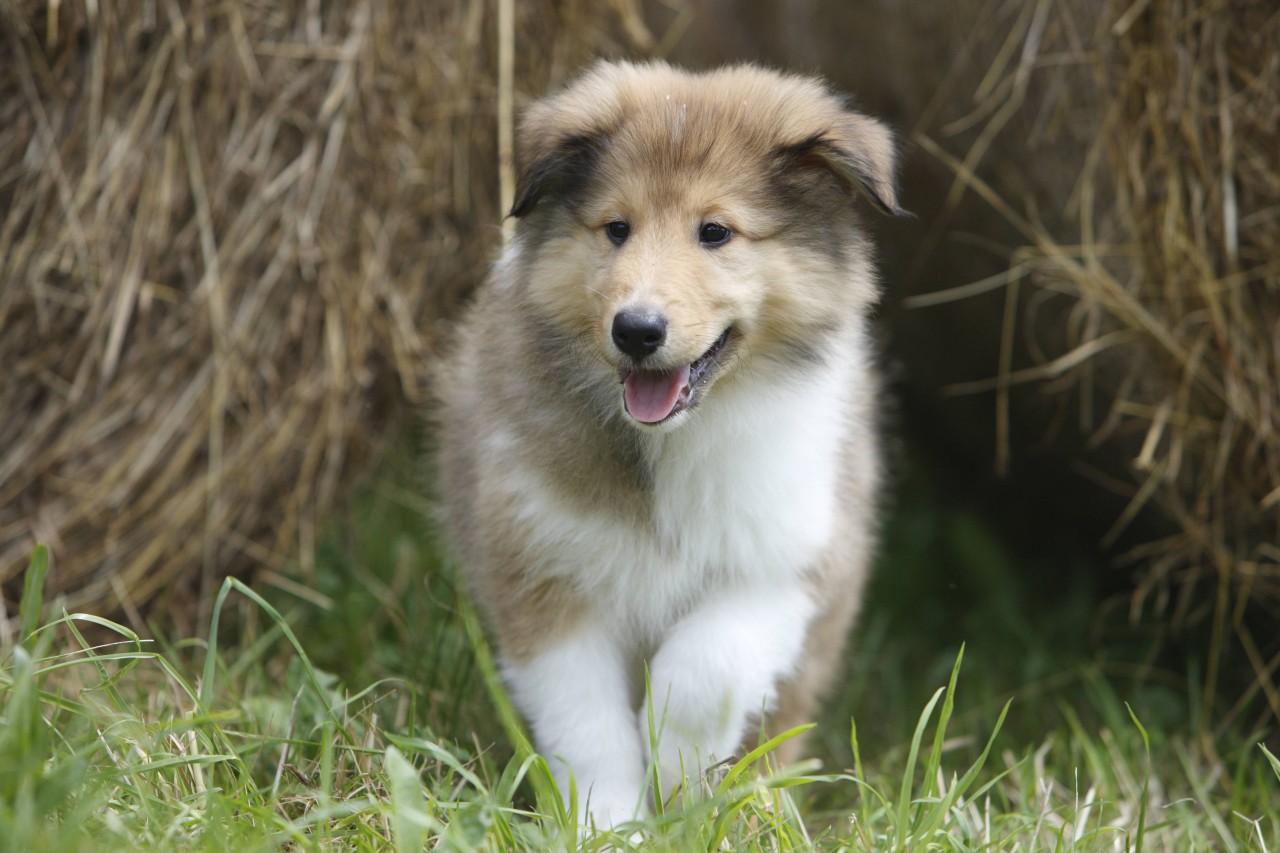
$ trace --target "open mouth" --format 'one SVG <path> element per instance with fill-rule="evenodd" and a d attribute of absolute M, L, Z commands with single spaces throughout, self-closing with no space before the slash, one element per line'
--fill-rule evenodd
<path fill-rule="evenodd" d="M 623 398 L 626 411 L 637 421 L 647 424 L 661 423 L 694 406 L 711 379 L 711 373 L 729 342 L 731 329 L 726 329 L 707 351 L 690 363 L 665 371 L 634 369 L 623 376 Z"/>

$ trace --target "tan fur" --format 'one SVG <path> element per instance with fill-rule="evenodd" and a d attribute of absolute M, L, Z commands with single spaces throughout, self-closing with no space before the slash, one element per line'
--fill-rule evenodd
<path fill-rule="evenodd" d="M 455 351 L 440 372 L 439 475 L 446 528 L 507 662 L 527 661 L 571 631 L 591 604 L 590 594 L 568 569 L 522 484 L 534 479 L 563 513 L 654 536 L 653 461 L 665 438 L 630 421 L 619 402 L 621 376 L 627 368 L 610 342 L 610 322 L 619 309 L 637 301 L 661 306 L 669 322 L 668 341 L 649 366 L 666 369 L 698 359 L 727 327 L 733 329 L 726 357 L 701 394 L 705 406 L 727 390 L 824 362 L 866 313 L 877 295 L 869 252 L 856 211 L 858 192 L 884 211 L 897 213 L 892 137 L 881 125 L 849 108 L 817 81 L 741 66 L 695 75 L 663 65 L 602 64 L 563 91 L 529 106 L 521 125 L 516 204 L 518 242 L 495 268 L 460 327 Z M 861 385 L 853 395 L 841 470 L 836 531 L 822 556 L 804 575 L 820 603 L 799 668 L 782 685 L 772 723 L 783 727 L 805 721 L 838 666 L 844 638 L 855 615 L 873 543 L 880 465 L 875 432 L 874 381 L 862 366 Z M 698 227 L 709 220 L 725 224 L 734 234 L 723 248 L 710 250 L 697 241 Z M 635 223 L 626 253 L 617 253 L 604 230 L 615 219 Z M 696 407 L 673 431 L 701 427 Z"/>

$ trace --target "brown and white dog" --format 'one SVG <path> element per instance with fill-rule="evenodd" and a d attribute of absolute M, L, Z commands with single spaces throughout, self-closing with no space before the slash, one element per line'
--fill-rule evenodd
<path fill-rule="evenodd" d="M 497 641 L 505 678 L 567 798 L 572 773 L 586 817 L 610 826 L 644 811 L 648 762 L 656 761 L 667 785 L 735 754 L 744 742 L 807 721 L 839 662 L 873 549 L 880 467 L 867 315 L 877 295 L 871 252 L 854 203 L 859 191 L 884 212 L 897 213 L 892 135 L 816 81 L 744 65 L 694 74 L 663 64 L 601 63 L 559 93 L 534 103 L 522 117 L 515 216 L 519 228 L 461 325 L 456 350 L 442 369 L 438 464 L 445 525 Z M 657 719 L 658 748 L 650 750 L 649 706 Z"/>

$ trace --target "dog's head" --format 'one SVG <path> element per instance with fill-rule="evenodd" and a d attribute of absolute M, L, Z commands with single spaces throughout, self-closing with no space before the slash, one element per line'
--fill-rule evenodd
<path fill-rule="evenodd" d="M 526 303 L 537 319 L 590 349 L 620 386 L 620 405 L 635 424 L 671 426 L 680 422 L 717 381 L 728 381 L 740 366 L 812 362 L 822 358 L 825 343 L 875 298 L 874 281 L 853 198 L 860 193 L 882 211 L 899 214 L 894 181 L 894 144 L 883 125 L 853 110 L 817 81 L 745 66 L 692 74 L 661 64 L 602 63 L 563 91 L 530 106 L 521 125 L 516 198 L 511 213 L 519 220 Z"/>

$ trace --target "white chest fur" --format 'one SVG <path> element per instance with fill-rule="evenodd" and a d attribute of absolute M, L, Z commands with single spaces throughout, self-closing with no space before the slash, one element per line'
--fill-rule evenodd
<path fill-rule="evenodd" d="M 848 435 L 849 371 L 842 365 L 825 366 L 809 376 L 747 377 L 711 399 L 680 430 L 664 436 L 654 464 L 654 532 L 657 539 L 671 547 L 686 567 L 749 581 L 794 573 L 808 567 L 829 539 L 835 513 L 841 448 Z"/>
<path fill-rule="evenodd" d="M 843 351 L 803 375 L 793 371 L 739 377 L 731 386 L 715 388 L 687 422 L 671 432 L 651 434 L 650 458 L 653 474 L 651 523 L 640 527 L 607 513 L 584 513 L 570 509 L 528 469 L 509 471 L 504 479 L 521 507 L 522 520 L 538 541 L 543 570 L 571 578 L 587 594 L 602 618 L 637 639 L 656 637 L 686 609 L 720 588 L 786 581 L 812 565 L 829 540 L 835 520 L 842 446 L 860 426 L 851 420 L 850 403 L 861 375 L 862 360 Z"/>

